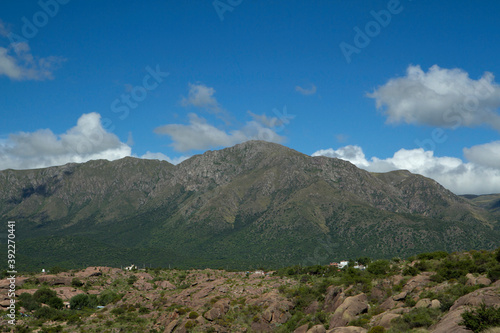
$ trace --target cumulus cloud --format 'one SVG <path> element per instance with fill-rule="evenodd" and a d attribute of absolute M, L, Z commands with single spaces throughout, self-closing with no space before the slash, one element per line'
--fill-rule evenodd
<path fill-rule="evenodd" d="M 170 163 L 175 165 L 178 164 L 192 156 L 183 156 L 172 158 L 171 158 L 166 155 L 162 153 L 155 153 L 148 151 L 143 155 L 139 158 L 145 159 L 160 160 L 166 161 Z"/>
<path fill-rule="evenodd" d="M 481 165 L 493 168 L 500 169 L 500 141 L 496 141 L 490 143 L 479 145 L 464 149 L 464 154 L 467 159 L 472 162 Z"/>
<path fill-rule="evenodd" d="M 0 76 L 4 75 L 13 80 L 40 80 L 53 79 L 53 71 L 58 68 L 65 59 L 61 57 L 51 56 L 43 58 L 36 57 L 32 55 L 30 48 L 27 42 L 14 42 L 5 47 L 0 47 Z M 4 23 L 0 20 L 0 36 L 6 38 L 9 36 L 9 32 Z"/>
<path fill-rule="evenodd" d="M 70 129 L 64 134 L 56 135 L 49 129 L 41 129 L 34 132 L 23 132 L 9 135 L 8 139 L 0 141 L 0 169 L 23 169 L 40 168 L 74 162 L 80 163 L 95 159 L 101 159 L 114 160 L 131 155 L 131 148 L 120 141 L 116 135 L 108 132 L 103 128 L 100 120 L 101 116 L 97 113 L 83 114 L 79 119 L 76 126 Z"/>
<path fill-rule="evenodd" d="M 500 131 L 500 116 L 497 111 L 500 106 L 500 86 L 494 82 L 494 77 L 492 73 L 487 72 L 478 80 L 471 79 L 466 71 L 459 69 L 444 69 L 434 64 L 426 73 L 418 66 L 409 65 L 406 76 L 389 80 L 386 84 L 378 88 L 367 96 L 375 99 L 377 108 L 383 110 L 389 123 L 398 123 L 419 124 L 449 128 L 466 127 L 472 127 L 480 125 L 488 125 Z"/>
<path fill-rule="evenodd" d="M 155 133 L 170 136 L 173 141 L 172 146 L 178 151 L 201 150 L 216 147 L 226 147 L 250 140 L 262 140 L 272 142 L 280 143 L 284 141 L 284 137 L 277 134 L 272 124 L 278 122 L 270 118 L 254 115 L 254 119 L 245 123 L 241 128 L 233 130 L 227 131 L 218 128 L 210 124 L 203 118 L 191 113 L 189 116 L 189 124 L 170 124 L 159 127 L 155 129 Z"/>
<path fill-rule="evenodd" d="M 212 111 L 217 113 L 222 111 L 222 109 L 217 101 L 213 95 L 215 94 L 215 89 L 202 84 L 189 84 L 189 90 L 188 97 L 183 97 L 181 101 L 181 106 L 192 106 L 200 108 L 206 108 Z"/>
<path fill-rule="evenodd" d="M 463 150 L 469 161 L 465 162 L 459 158 L 449 157 L 436 157 L 432 151 L 425 151 L 421 148 L 409 150 L 403 149 L 399 150 L 390 158 L 382 159 L 375 157 L 367 159 L 361 147 L 357 146 L 347 146 L 335 150 L 331 148 L 317 151 L 311 156 L 325 156 L 338 158 L 346 160 L 365 170 L 373 172 L 385 172 L 402 169 L 434 179 L 448 189 L 457 194 L 477 194 L 496 193 L 500 192 L 500 165 L 493 160 L 483 159 L 491 148 L 496 151 L 500 148 L 500 143 L 493 143 L 489 145 L 476 146 Z"/>
<path fill-rule="evenodd" d="M 304 88 L 300 86 L 296 86 L 295 89 L 298 92 L 303 95 L 312 95 L 316 93 L 317 89 L 317 87 L 313 84 L 308 88 Z"/>

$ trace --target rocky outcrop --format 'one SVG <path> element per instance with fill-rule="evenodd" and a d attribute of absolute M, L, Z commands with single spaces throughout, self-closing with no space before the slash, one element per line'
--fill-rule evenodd
<path fill-rule="evenodd" d="M 366 294 L 363 293 L 358 295 L 354 296 L 347 297 L 344 301 L 335 311 L 330 319 L 329 323 L 331 328 L 338 327 L 346 326 L 350 321 L 354 320 L 356 316 L 365 312 L 368 310 L 368 303 Z"/>
<path fill-rule="evenodd" d="M 225 315 L 229 309 L 229 302 L 231 302 L 227 299 L 224 299 L 217 301 L 210 310 L 205 313 L 204 316 L 207 320 L 212 321 Z"/>

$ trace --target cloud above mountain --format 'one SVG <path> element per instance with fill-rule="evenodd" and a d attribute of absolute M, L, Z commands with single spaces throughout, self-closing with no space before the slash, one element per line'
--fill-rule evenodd
<path fill-rule="evenodd" d="M 376 157 L 366 158 L 362 148 L 358 146 L 347 146 L 336 149 L 331 148 L 316 151 L 312 156 L 324 156 L 338 158 L 349 161 L 362 169 L 373 172 L 385 172 L 402 169 L 434 179 L 448 189 L 457 194 L 483 194 L 500 192 L 500 150 L 500 142 L 464 148 L 464 154 L 468 161 L 464 162 L 461 158 L 449 157 L 438 157 L 431 151 L 425 151 L 421 149 L 400 149 L 391 157 L 383 159 Z"/>
<path fill-rule="evenodd" d="M 418 66 L 410 65 L 407 69 L 406 76 L 394 78 L 367 95 L 369 97 L 375 99 L 377 108 L 387 116 L 387 122 L 395 124 L 402 123 L 424 125 L 447 128 L 470 127 L 485 125 L 500 131 L 500 116 L 497 111 L 500 106 L 500 86 L 494 82 L 494 77 L 492 73 L 487 72 L 478 80 L 471 79 L 468 73 L 460 69 L 444 69 L 434 64 L 426 73 Z"/>

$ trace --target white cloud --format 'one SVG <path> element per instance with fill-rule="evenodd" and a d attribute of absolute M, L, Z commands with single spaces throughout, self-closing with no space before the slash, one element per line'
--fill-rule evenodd
<path fill-rule="evenodd" d="M 398 123 L 419 124 L 451 128 L 463 126 L 470 127 L 481 125 L 488 125 L 500 131 L 500 115 L 496 112 L 500 106 L 500 86 L 494 82 L 494 75 L 487 72 L 478 80 L 470 79 L 468 73 L 460 69 L 443 69 L 436 65 L 432 66 L 426 73 L 420 67 L 409 65 L 406 76 L 389 80 L 386 84 L 378 88 L 367 96 L 375 99 L 377 108 L 383 109 L 389 123 Z"/>
<path fill-rule="evenodd" d="M 192 113 L 189 116 L 189 125 L 177 124 L 170 124 L 159 127 L 155 129 L 155 133 L 171 136 L 173 142 L 172 146 L 178 151 L 200 150 L 215 147 L 226 147 L 250 140 L 262 140 L 272 142 L 280 143 L 284 141 L 284 137 L 278 135 L 273 128 L 267 126 L 262 123 L 263 117 L 257 120 L 248 121 L 241 128 L 227 132 L 207 123 L 207 120 Z M 265 121 L 270 121 L 267 117 Z"/>
<path fill-rule="evenodd" d="M 185 160 L 191 157 L 192 156 L 183 156 L 172 158 L 171 158 L 166 155 L 162 153 L 155 153 L 148 151 L 147 150 L 146 154 L 142 155 L 140 158 L 144 159 L 163 160 L 175 165 L 180 163 Z"/>
<path fill-rule="evenodd" d="M 0 75 L 4 75 L 13 80 L 44 80 L 53 78 L 53 72 L 65 59 L 59 57 L 51 56 L 43 58 L 38 58 L 32 55 L 29 45 L 25 42 L 11 43 L 8 47 L 0 47 Z M 5 28 L 0 25 L 0 35 L 5 35 Z"/>
<path fill-rule="evenodd" d="M 213 95 L 215 94 L 215 89 L 201 84 L 189 84 L 189 90 L 188 97 L 183 97 L 181 101 L 181 106 L 192 106 L 200 108 L 206 108 L 215 112 L 219 112 L 222 110 L 219 105 L 219 104 Z"/>
<path fill-rule="evenodd" d="M 464 149 L 464 154 L 468 161 L 481 165 L 498 169 L 500 169 L 500 141 L 495 141 L 487 144 L 479 145 Z"/>
<path fill-rule="evenodd" d="M 313 84 L 308 88 L 304 88 L 300 86 L 297 86 L 296 85 L 295 90 L 303 95 L 312 95 L 316 93 L 317 89 L 317 87 Z"/>
<path fill-rule="evenodd" d="M 79 119 L 76 126 L 70 129 L 64 134 L 56 135 L 49 129 L 41 129 L 34 132 L 23 132 L 9 135 L 8 139 L 0 142 L 0 169 L 23 169 L 40 168 L 74 162 L 80 163 L 95 159 L 101 159 L 114 160 L 131 155 L 131 148 L 119 140 L 117 136 L 106 131 L 102 126 L 99 113 L 83 114 Z"/>
<path fill-rule="evenodd" d="M 347 146 L 335 150 L 331 148 L 315 152 L 312 156 L 324 156 L 340 158 L 348 161 L 363 169 L 373 172 L 385 172 L 402 169 L 434 179 L 448 189 L 457 194 L 465 194 L 469 193 L 476 194 L 496 193 L 500 192 L 500 164 L 488 159 L 484 159 L 490 148 L 498 152 L 500 143 L 494 143 L 490 146 L 484 145 L 463 150 L 470 162 L 465 162 L 459 158 L 449 157 L 435 157 L 432 151 L 425 151 L 421 148 L 409 150 L 403 149 L 396 152 L 392 157 L 384 159 L 373 157 L 367 160 L 361 147 L 357 146 Z"/>

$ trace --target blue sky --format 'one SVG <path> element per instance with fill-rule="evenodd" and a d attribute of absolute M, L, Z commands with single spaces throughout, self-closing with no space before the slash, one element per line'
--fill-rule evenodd
<path fill-rule="evenodd" d="M 346 159 L 369 171 L 409 170 L 435 179 L 455 193 L 483 193 L 500 192 L 500 120 L 499 54 L 500 25 L 497 18 L 500 6 L 497 1 L 309 1 L 260 1 L 238 0 L 202 1 L 118 1 L 43 0 L 3 2 L 0 21 L 0 169 L 21 169 L 42 167 L 99 158 L 115 159 L 125 156 L 165 159 L 177 163 L 186 157 L 252 139 L 261 139 L 280 143 L 309 155 L 323 155 Z"/>

